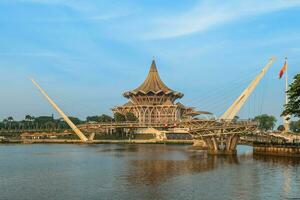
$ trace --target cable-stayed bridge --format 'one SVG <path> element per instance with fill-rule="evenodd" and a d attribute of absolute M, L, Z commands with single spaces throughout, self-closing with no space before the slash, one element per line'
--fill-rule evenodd
<path fill-rule="evenodd" d="M 130 122 L 121 122 L 103 123 L 89 124 L 81 125 L 78 129 L 71 121 L 40 86 L 32 79 L 34 84 L 64 119 L 78 136 L 82 142 L 91 142 L 95 135 L 93 130 L 100 129 L 113 130 L 117 128 L 130 129 L 154 127 L 152 128 L 164 128 L 173 127 L 184 128 L 192 135 L 195 140 L 203 140 L 205 143 L 210 153 L 217 154 L 219 153 L 232 154 L 236 153 L 236 147 L 241 135 L 255 135 L 258 123 L 251 120 L 237 120 L 235 118 L 249 97 L 255 89 L 273 62 L 275 61 L 275 58 L 271 58 L 268 62 L 250 84 L 235 100 L 230 107 L 226 110 L 222 116 L 216 119 L 195 119 L 175 121 L 170 124 L 162 123 L 152 123 Z M 90 132 L 90 136 L 88 137 L 82 132 Z M 160 138 L 164 140 L 164 137 Z"/>

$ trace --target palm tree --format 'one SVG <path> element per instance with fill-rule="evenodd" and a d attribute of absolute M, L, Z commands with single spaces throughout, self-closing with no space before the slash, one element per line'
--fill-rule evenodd
<path fill-rule="evenodd" d="M 31 116 L 31 128 L 35 127 L 34 126 L 35 118 L 34 116 Z"/>
<path fill-rule="evenodd" d="M 25 118 L 27 129 L 28 129 L 32 128 L 33 120 L 34 122 L 34 117 L 29 115 L 26 115 Z"/>
<path fill-rule="evenodd" d="M 12 127 L 12 123 L 14 120 L 12 116 L 11 116 L 7 118 L 9 125 L 9 129 L 10 131 Z"/>
<path fill-rule="evenodd" d="M 31 120 L 31 116 L 30 115 L 26 115 L 25 117 L 25 121 L 30 121 Z"/>
<path fill-rule="evenodd" d="M 6 119 L 3 120 L 4 128 L 5 129 L 7 129 L 8 120 Z"/>
<path fill-rule="evenodd" d="M 26 115 L 24 120 L 25 122 L 26 128 L 28 129 L 31 118 L 31 116 L 30 115 Z"/>

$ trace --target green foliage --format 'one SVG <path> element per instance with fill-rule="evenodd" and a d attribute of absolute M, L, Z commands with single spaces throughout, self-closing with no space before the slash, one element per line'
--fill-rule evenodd
<path fill-rule="evenodd" d="M 300 120 L 296 121 L 292 121 L 290 124 L 290 130 L 295 133 L 300 133 Z"/>
<path fill-rule="evenodd" d="M 275 126 L 276 121 L 277 121 L 275 117 L 274 116 L 266 115 L 268 114 L 265 114 L 257 116 L 253 119 L 259 123 L 258 129 L 259 127 L 259 129 L 264 131 L 269 130 L 273 130 L 273 129 Z"/>
<path fill-rule="evenodd" d="M 126 121 L 126 119 L 125 115 L 124 115 L 120 113 L 116 112 L 115 114 L 114 112 L 114 120 L 117 122 L 122 122 Z"/>
<path fill-rule="evenodd" d="M 129 121 L 133 122 L 138 121 L 138 119 L 133 113 L 129 112 L 125 114 L 127 115 L 125 116 L 127 121 Z"/>
<path fill-rule="evenodd" d="M 287 92 L 288 100 L 289 98 L 288 104 L 286 104 L 283 113 L 282 111 L 282 116 L 284 116 L 291 115 L 296 117 L 300 117 L 300 74 L 297 74 L 294 78 L 292 85 L 291 83 Z"/>
<path fill-rule="evenodd" d="M 87 122 L 98 122 L 99 116 L 88 116 L 86 119 Z"/>
<path fill-rule="evenodd" d="M 99 121 L 102 122 L 112 122 L 113 120 L 113 118 L 111 116 L 103 114 L 102 116 L 101 114 Z"/>
<path fill-rule="evenodd" d="M 34 117 L 29 115 L 26 115 L 25 117 L 25 121 L 33 121 L 34 119 Z"/>
<path fill-rule="evenodd" d="M 69 129 L 69 125 L 61 118 L 56 120 L 55 121 L 55 122 L 57 126 L 58 129 Z"/>
<path fill-rule="evenodd" d="M 0 122 L 0 130 L 5 128 L 5 124 L 2 122 Z"/>
<path fill-rule="evenodd" d="M 70 129 L 69 125 L 61 118 L 57 119 L 54 119 L 53 115 L 51 116 L 41 116 L 35 117 L 27 114 L 23 119 L 19 121 L 15 121 L 13 117 L 9 117 L 3 120 L 2 123 L 0 120 L 0 129 L 3 130 L 24 130 L 28 131 L 33 130 L 40 130 L 51 131 L 55 129 L 57 130 L 61 130 Z M 76 125 L 81 124 L 87 122 L 91 122 L 110 123 L 114 121 L 120 122 L 131 121 L 137 121 L 137 119 L 134 115 L 133 113 L 127 113 L 126 116 L 120 113 L 115 113 L 113 119 L 111 116 L 103 114 L 98 116 L 88 116 L 85 121 L 83 121 L 76 117 L 69 116 L 69 119 Z"/>
<path fill-rule="evenodd" d="M 86 119 L 87 122 L 112 122 L 113 120 L 113 118 L 112 117 L 108 115 L 103 114 L 100 116 L 88 116 Z"/>
<path fill-rule="evenodd" d="M 233 122 L 237 122 L 239 120 L 239 116 L 234 116 L 233 121 Z"/>
<path fill-rule="evenodd" d="M 277 128 L 278 131 L 284 131 L 285 129 L 283 125 L 279 125 Z"/>
<path fill-rule="evenodd" d="M 68 116 L 68 117 L 75 125 L 80 124 L 84 123 L 80 120 L 80 119 L 76 117 Z"/>
<path fill-rule="evenodd" d="M 53 116 L 38 116 L 40 117 L 36 117 L 34 120 L 34 122 L 38 123 L 39 124 L 44 124 L 50 121 L 54 121 L 54 120 Z"/>

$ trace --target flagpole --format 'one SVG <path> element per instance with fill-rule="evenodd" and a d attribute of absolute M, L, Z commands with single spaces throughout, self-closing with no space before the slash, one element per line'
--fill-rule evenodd
<path fill-rule="evenodd" d="M 288 104 L 288 97 L 287 93 L 288 89 L 288 61 L 286 56 L 285 60 L 286 64 L 285 80 L 285 104 Z M 290 131 L 289 126 L 289 120 L 286 118 L 290 117 L 287 115 L 285 116 L 284 117 L 284 122 L 285 132 L 289 132 Z"/>
<path fill-rule="evenodd" d="M 288 64 L 287 57 L 285 58 L 286 64 L 286 71 L 285 82 L 285 86 L 286 92 L 288 91 Z M 285 102 L 287 105 L 288 101 L 287 93 L 286 93 L 285 98 L 286 96 L 285 101 Z"/>

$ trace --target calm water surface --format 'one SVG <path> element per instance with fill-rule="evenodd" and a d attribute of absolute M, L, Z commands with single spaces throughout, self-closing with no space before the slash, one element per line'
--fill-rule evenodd
<path fill-rule="evenodd" d="M 190 146 L 170 145 L 64 145 L 34 144 L 36 145 L 0 145 L 0 199 L 27 200 L 57 199 L 66 200 L 89 199 L 93 200 L 104 199 L 134 199 L 138 200 L 167 199 L 244 199 L 300 199 L 300 160 L 274 157 L 252 156 L 252 150 L 248 147 L 239 147 L 238 155 L 234 157 L 208 156 L 204 152 L 188 150 Z"/>

